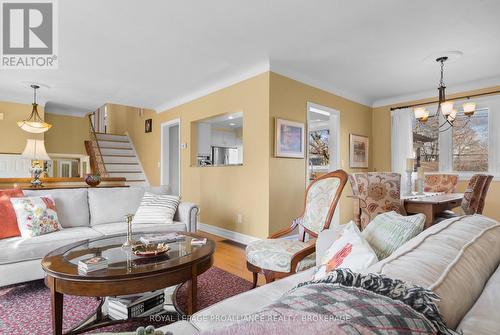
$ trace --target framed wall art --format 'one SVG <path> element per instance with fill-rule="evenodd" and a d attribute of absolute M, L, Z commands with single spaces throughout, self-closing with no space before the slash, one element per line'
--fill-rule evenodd
<path fill-rule="evenodd" d="M 369 138 L 365 136 L 353 134 L 350 134 L 349 142 L 350 164 L 350 168 L 368 168 L 369 150 Z"/>
<path fill-rule="evenodd" d="M 296 122 L 277 118 L 275 120 L 275 157 L 296 158 L 305 158 L 305 153 L 304 147 L 305 145 L 305 123 Z"/>

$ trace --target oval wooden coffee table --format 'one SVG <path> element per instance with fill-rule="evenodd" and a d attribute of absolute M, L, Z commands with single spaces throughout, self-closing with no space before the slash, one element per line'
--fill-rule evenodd
<path fill-rule="evenodd" d="M 74 243 L 57 249 L 45 256 L 41 264 L 46 274 L 46 283 L 51 291 L 52 324 L 53 334 L 62 334 L 63 309 L 63 295 L 89 296 L 101 298 L 101 302 L 95 314 L 76 327 L 69 331 L 68 334 L 75 334 L 123 321 L 112 320 L 102 312 L 103 297 L 132 294 L 151 291 L 178 285 L 186 282 L 188 286 L 188 314 L 192 314 L 196 311 L 197 299 L 197 276 L 208 270 L 212 266 L 215 243 L 208 238 L 206 244 L 201 246 L 191 246 L 191 239 L 198 236 L 191 233 L 181 232 L 187 237 L 182 241 L 169 243 L 171 248 L 165 255 L 149 258 L 141 258 L 134 255 L 129 250 L 122 248 L 122 244 L 126 239 L 126 235 L 122 234 L 92 239 Z M 78 261 L 93 256 L 102 256 L 108 258 L 108 268 L 84 274 L 78 272 Z M 138 240 L 142 233 L 136 233 L 133 237 Z"/>

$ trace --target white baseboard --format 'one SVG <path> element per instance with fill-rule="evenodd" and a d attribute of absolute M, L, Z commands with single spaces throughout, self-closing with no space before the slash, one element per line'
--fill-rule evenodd
<path fill-rule="evenodd" d="M 259 238 L 225 229 L 211 225 L 198 222 L 197 224 L 197 228 L 202 231 L 215 235 L 246 245 L 254 241 L 259 240 Z"/>
<path fill-rule="evenodd" d="M 207 224 L 202 223 L 198 222 L 197 227 L 199 230 L 228 239 L 229 240 L 240 243 L 246 245 L 260 239 L 255 237 L 248 235 L 236 232 L 226 229 Z M 287 236 L 281 238 L 283 239 L 298 240 L 298 234 L 297 234 Z"/>

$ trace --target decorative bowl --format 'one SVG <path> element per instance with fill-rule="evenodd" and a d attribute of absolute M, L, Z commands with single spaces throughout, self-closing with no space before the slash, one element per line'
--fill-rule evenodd
<path fill-rule="evenodd" d="M 158 256 L 164 254 L 169 250 L 170 250 L 170 246 L 168 244 L 162 243 L 158 243 L 160 244 L 140 244 L 133 246 L 132 251 L 136 256 L 143 257 L 153 257 Z"/>
<path fill-rule="evenodd" d="M 90 187 L 97 187 L 101 182 L 101 177 L 102 176 L 98 175 L 87 174 L 84 180 Z"/>

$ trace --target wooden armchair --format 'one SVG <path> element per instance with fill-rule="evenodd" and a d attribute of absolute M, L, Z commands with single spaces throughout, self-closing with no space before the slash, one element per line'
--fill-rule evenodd
<path fill-rule="evenodd" d="M 353 199 L 353 214 L 356 225 L 362 230 L 379 214 L 384 212 L 395 211 L 403 215 L 406 215 L 400 193 L 401 191 L 401 175 L 397 173 L 385 172 L 369 172 L 367 173 L 355 173 L 349 176 L 349 180 L 352 188 L 353 196 L 349 196 Z"/>
<path fill-rule="evenodd" d="M 256 241 L 249 244 L 246 249 L 247 267 L 253 274 L 253 285 L 256 287 L 259 272 L 263 274 L 268 284 L 276 279 L 285 277 L 315 265 L 315 239 L 306 240 L 306 233 L 310 237 L 316 238 L 319 232 L 329 227 L 342 192 L 348 177 L 346 171 L 338 170 L 324 175 L 313 181 L 306 190 L 304 210 L 302 215 L 293 221 L 290 227 L 281 230 L 271 235 L 268 239 Z M 279 239 L 293 232 L 297 227 L 299 231 L 299 240 Z"/>

